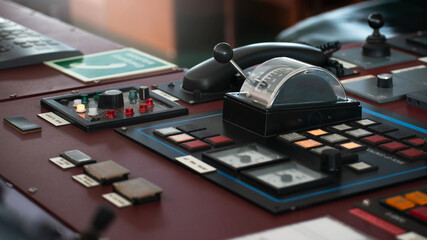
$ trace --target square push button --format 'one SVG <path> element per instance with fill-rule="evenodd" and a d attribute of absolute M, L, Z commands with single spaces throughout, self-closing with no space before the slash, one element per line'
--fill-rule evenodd
<path fill-rule="evenodd" d="M 404 197 L 414 202 L 419 205 L 424 206 L 422 205 L 427 205 L 427 194 L 420 191 L 413 191 L 415 192 L 406 193 Z"/>
<path fill-rule="evenodd" d="M 398 142 L 393 142 L 395 141 L 379 145 L 379 147 L 389 152 L 395 152 L 408 148 L 408 146 Z"/>
<path fill-rule="evenodd" d="M 406 139 L 407 138 L 414 137 L 415 135 L 413 133 L 401 130 L 396 131 L 390 132 L 385 134 L 386 137 L 389 137 L 398 140 Z"/>
<path fill-rule="evenodd" d="M 189 134 L 199 139 L 202 139 L 215 136 L 219 135 L 220 134 L 216 133 L 210 131 L 206 129 L 207 130 L 201 130 L 192 132 Z"/>
<path fill-rule="evenodd" d="M 168 127 L 166 128 L 156 129 L 154 132 L 154 133 L 163 137 L 167 137 L 168 136 L 177 134 L 181 133 L 181 131 L 173 127 Z"/>
<path fill-rule="evenodd" d="M 303 148 L 307 149 L 317 147 L 323 145 L 319 142 L 311 139 L 306 139 L 308 140 L 304 140 L 296 142 L 295 143 L 295 144 Z"/>
<path fill-rule="evenodd" d="M 298 133 L 294 132 L 291 133 L 285 134 L 283 134 L 278 136 L 278 139 L 286 142 L 290 143 L 301 140 L 306 139 L 306 137 Z"/>
<path fill-rule="evenodd" d="M 387 125 L 383 124 L 382 124 L 380 125 L 376 125 L 368 127 L 368 131 L 369 130 L 382 134 L 383 134 L 387 132 L 391 132 L 397 130 L 397 128 Z"/>
<path fill-rule="evenodd" d="M 391 140 L 388 138 L 384 137 L 380 135 L 374 135 L 372 136 L 366 137 L 360 140 L 362 140 L 362 141 L 372 145 L 378 145 L 382 143 L 388 142 Z"/>
<path fill-rule="evenodd" d="M 173 135 L 168 137 L 167 139 L 175 143 L 180 143 L 192 140 L 196 139 L 195 138 L 185 133 L 181 133 L 183 134 Z"/>
<path fill-rule="evenodd" d="M 339 144 L 340 147 L 346 150 L 353 152 L 360 151 L 366 149 L 366 146 L 353 142 L 349 142 L 347 143 Z"/>
<path fill-rule="evenodd" d="M 203 140 L 205 141 L 215 146 L 215 147 L 220 146 L 228 145 L 233 143 L 233 140 L 225 136 L 221 135 L 218 136 L 206 138 Z"/>
<path fill-rule="evenodd" d="M 408 149 L 397 152 L 397 155 L 405 158 L 409 160 L 414 161 L 418 160 L 425 159 L 427 158 L 427 153 L 419 150 L 417 149 L 411 148 L 409 149 Z"/>
<path fill-rule="evenodd" d="M 363 119 L 361 120 L 355 122 L 355 123 L 360 126 L 362 127 L 366 127 L 378 124 L 380 124 L 370 119 Z"/>
<path fill-rule="evenodd" d="M 339 125 L 335 125 L 330 128 L 333 129 L 333 130 L 341 132 L 349 130 L 353 128 L 353 127 L 350 126 L 346 124 L 341 124 Z"/>
<path fill-rule="evenodd" d="M 410 210 L 410 214 L 413 216 L 414 216 L 419 219 L 424 220 L 422 221 L 427 222 L 427 207 L 420 207 Z"/>
<path fill-rule="evenodd" d="M 395 196 L 393 197 L 387 198 L 385 201 L 385 203 L 397 209 L 402 211 L 415 207 L 415 203 L 401 196 Z"/>
<path fill-rule="evenodd" d="M 327 142 L 332 144 L 345 141 L 349 139 L 341 135 L 337 134 L 329 134 L 331 135 L 327 135 L 321 136 L 321 139 Z"/>
<path fill-rule="evenodd" d="M 372 133 L 366 130 L 362 129 L 356 129 L 354 130 L 346 131 L 345 133 L 348 135 L 352 136 L 350 137 L 359 138 L 365 137 L 371 135 L 372 135 Z"/>
<path fill-rule="evenodd" d="M 350 169 L 356 173 L 360 174 L 363 173 L 374 171 L 378 169 L 378 167 L 376 166 L 371 165 L 365 162 L 357 162 L 355 163 L 349 164 L 347 165 Z"/>
<path fill-rule="evenodd" d="M 313 136 L 321 136 L 329 133 L 321 129 L 316 129 L 314 130 L 307 131 L 307 133 Z"/>
<path fill-rule="evenodd" d="M 414 138 L 405 140 L 403 141 L 409 145 L 416 147 L 424 147 L 422 146 L 426 143 L 424 143 L 424 139 L 420 138 L 416 137 L 418 138 Z"/>
<path fill-rule="evenodd" d="M 188 150 L 193 152 L 194 151 L 198 151 L 208 149 L 211 147 L 206 143 L 200 140 L 195 140 L 193 141 L 185 142 L 181 144 L 181 146 Z"/>
<path fill-rule="evenodd" d="M 185 125 L 179 126 L 176 128 L 184 132 L 191 132 L 201 130 L 203 130 L 207 128 L 194 124 L 187 124 Z"/>
<path fill-rule="evenodd" d="M 325 146 L 317 147 L 310 150 L 312 152 L 315 154 L 320 156 L 322 152 L 323 151 L 327 149 L 332 149 L 336 150 L 337 149 L 326 145 Z"/>

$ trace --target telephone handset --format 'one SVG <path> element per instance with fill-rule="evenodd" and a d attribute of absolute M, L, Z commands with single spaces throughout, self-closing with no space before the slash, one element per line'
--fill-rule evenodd
<path fill-rule="evenodd" d="M 212 57 L 193 67 L 187 71 L 183 79 L 173 82 L 156 84 L 154 87 L 174 96 L 183 101 L 190 104 L 194 104 L 222 99 L 226 92 L 239 91 L 245 79 L 241 78 L 236 78 L 236 71 L 231 64 L 220 63 Z M 318 48 L 300 43 L 287 43 L 270 42 L 262 43 L 252 44 L 233 49 L 229 49 L 235 63 L 245 69 L 262 63 L 273 58 L 280 57 L 287 57 L 301 61 L 315 66 L 326 67 L 330 66 L 333 61 L 329 60 L 330 55 L 340 47 L 339 42 L 334 42 L 328 43 Z M 216 50 L 214 48 L 214 56 Z"/>
<path fill-rule="evenodd" d="M 234 54 L 233 59 L 237 64 L 243 68 L 247 68 L 259 64 L 276 57 L 288 57 L 314 65 L 321 66 L 325 66 L 325 57 L 323 53 L 320 49 L 307 45 L 295 43 L 272 43 L 260 43 L 248 45 L 233 49 Z M 230 64 L 226 64 L 218 63 L 214 58 L 210 58 L 193 67 L 185 74 L 182 86 L 183 90 L 188 91 L 199 91 L 202 93 L 223 93 L 229 90 L 232 79 L 235 75 L 236 71 Z"/>

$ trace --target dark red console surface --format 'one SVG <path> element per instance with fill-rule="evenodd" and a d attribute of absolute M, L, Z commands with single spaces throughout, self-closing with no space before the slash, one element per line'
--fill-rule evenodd
<path fill-rule="evenodd" d="M 0 176 L 14 185 L 15 188 L 55 218 L 75 231 L 82 231 L 88 227 L 93 213 L 99 204 L 113 206 L 100 196 L 113 190 L 111 186 L 105 186 L 88 189 L 74 181 L 70 176 L 82 173 L 82 168 L 63 170 L 49 162 L 48 158 L 55 157 L 67 150 L 78 149 L 100 161 L 113 160 L 130 170 L 130 178 L 143 177 L 164 189 L 161 201 L 120 209 L 113 207 L 117 215 L 116 219 L 103 235 L 113 239 L 225 239 L 328 215 L 332 216 L 349 225 L 378 239 L 394 239 L 393 235 L 353 216 L 348 212 L 356 202 L 427 184 L 427 179 L 410 182 L 323 204 L 309 208 L 275 216 L 207 181 L 154 153 L 120 136 L 111 129 L 87 133 L 71 125 L 60 127 L 55 127 L 38 117 L 38 113 L 47 112 L 40 105 L 40 98 L 69 93 L 73 87 L 85 87 L 86 91 L 129 84 L 150 85 L 155 83 L 175 81 L 184 77 L 182 72 L 112 83 L 102 86 L 86 86 L 45 66 L 41 65 L 0 71 L 0 114 L 0 118 L 17 115 L 22 115 L 41 126 L 42 132 L 23 135 L 4 123 L 0 132 Z M 117 48 L 121 46 L 95 36 L 11 3 L 0 1 L 0 15 L 41 32 L 79 49 L 86 53 L 90 53 Z M 427 111 L 407 105 L 403 100 L 379 105 L 374 105 L 427 123 Z M 222 101 L 192 106 L 181 104 L 189 108 L 190 114 L 221 109 Z M 7 100 L 12 92 L 21 93 L 29 97 Z M 78 34 L 85 42 L 69 36 L 70 31 Z M 391 70 L 390 68 L 382 68 L 369 73 L 374 74 Z M 410 62 L 394 68 L 410 66 L 421 63 Z M 47 27 L 39 23 L 47 21 L 52 25 Z M 28 190 L 32 187 L 37 187 L 38 191 L 34 193 Z M 368 73 L 360 70 L 364 74 Z"/>

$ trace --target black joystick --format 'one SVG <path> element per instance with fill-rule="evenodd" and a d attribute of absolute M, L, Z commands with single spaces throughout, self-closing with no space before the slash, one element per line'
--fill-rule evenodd
<path fill-rule="evenodd" d="M 390 47 L 386 44 L 386 40 L 385 36 L 380 34 L 379 29 L 380 28 L 384 25 L 384 21 L 383 16 L 379 13 L 373 13 L 369 15 L 368 19 L 368 23 L 370 27 L 374 30 L 372 34 L 373 35 L 368 36 L 365 43 L 364 43 L 362 47 L 363 51 L 362 52 L 364 56 L 373 57 L 383 57 L 390 56 Z"/>
<path fill-rule="evenodd" d="M 340 151 L 339 151 L 335 149 L 326 149 L 321 152 L 321 170 L 327 172 L 336 172 L 340 171 L 342 162 L 341 155 Z"/>
<path fill-rule="evenodd" d="M 221 42 L 216 45 L 213 50 L 213 56 L 216 61 L 220 63 L 226 63 L 230 62 L 240 75 L 246 79 L 247 77 L 240 67 L 233 61 L 233 50 L 229 44 L 225 42 Z"/>

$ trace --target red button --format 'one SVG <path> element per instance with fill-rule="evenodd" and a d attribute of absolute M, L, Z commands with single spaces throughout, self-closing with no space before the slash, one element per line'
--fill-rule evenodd
<path fill-rule="evenodd" d="M 397 155 L 404 157 L 410 160 L 418 160 L 422 159 L 427 158 L 427 153 L 419 150 L 417 149 L 411 148 L 401 151 L 397 152 Z"/>
<path fill-rule="evenodd" d="M 410 214 L 426 222 L 427 222 L 427 207 L 420 207 L 410 210 Z"/>
<path fill-rule="evenodd" d="M 132 107 L 129 107 L 125 109 L 125 114 L 126 116 L 130 116 L 134 115 L 134 111 Z"/>
<path fill-rule="evenodd" d="M 154 106 L 154 103 L 152 98 L 149 98 L 145 100 L 147 106 L 149 107 Z"/>
<path fill-rule="evenodd" d="M 222 135 L 217 136 L 211 137 L 204 139 L 204 140 L 209 143 L 215 146 L 217 146 L 229 144 L 233 143 L 233 140 L 229 138 Z"/>
<path fill-rule="evenodd" d="M 408 146 L 400 143 L 398 142 L 389 142 L 391 143 L 387 143 L 379 145 L 379 147 L 383 149 L 391 152 L 395 152 L 400 150 L 408 148 Z"/>
<path fill-rule="evenodd" d="M 421 138 L 415 138 L 407 140 L 404 141 L 413 146 L 419 147 L 422 147 L 424 144 L 424 140 Z"/>
<path fill-rule="evenodd" d="M 139 109 L 139 111 L 143 112 L 147 111 L 147 105 L 145 103 L 141 103 L 143 104 L 140 104 Z"/>
<path fill-rule="evenodd" d="M 209 145 L 206 143 L 202 141 L 198 140 L 193 140 L 195 141 L 186 142 L 181 144 L 181 146 L 191 151 L 193 151 L 205 149 L 209 148 Z"/>
<path fill-rule="evenodd" d="M 112 118 L 116 117 L 116 115 L 115 110 L 107 110 L 106 117 L 108 118 Z"/>
<path fill-rule="evenodd" d="M 364 141 L 373 145 L 376 145 L 390 141 L 390 139 L 379 135 L 373 135 L 375 136 L 366 137 L 361 140 Z"/>

